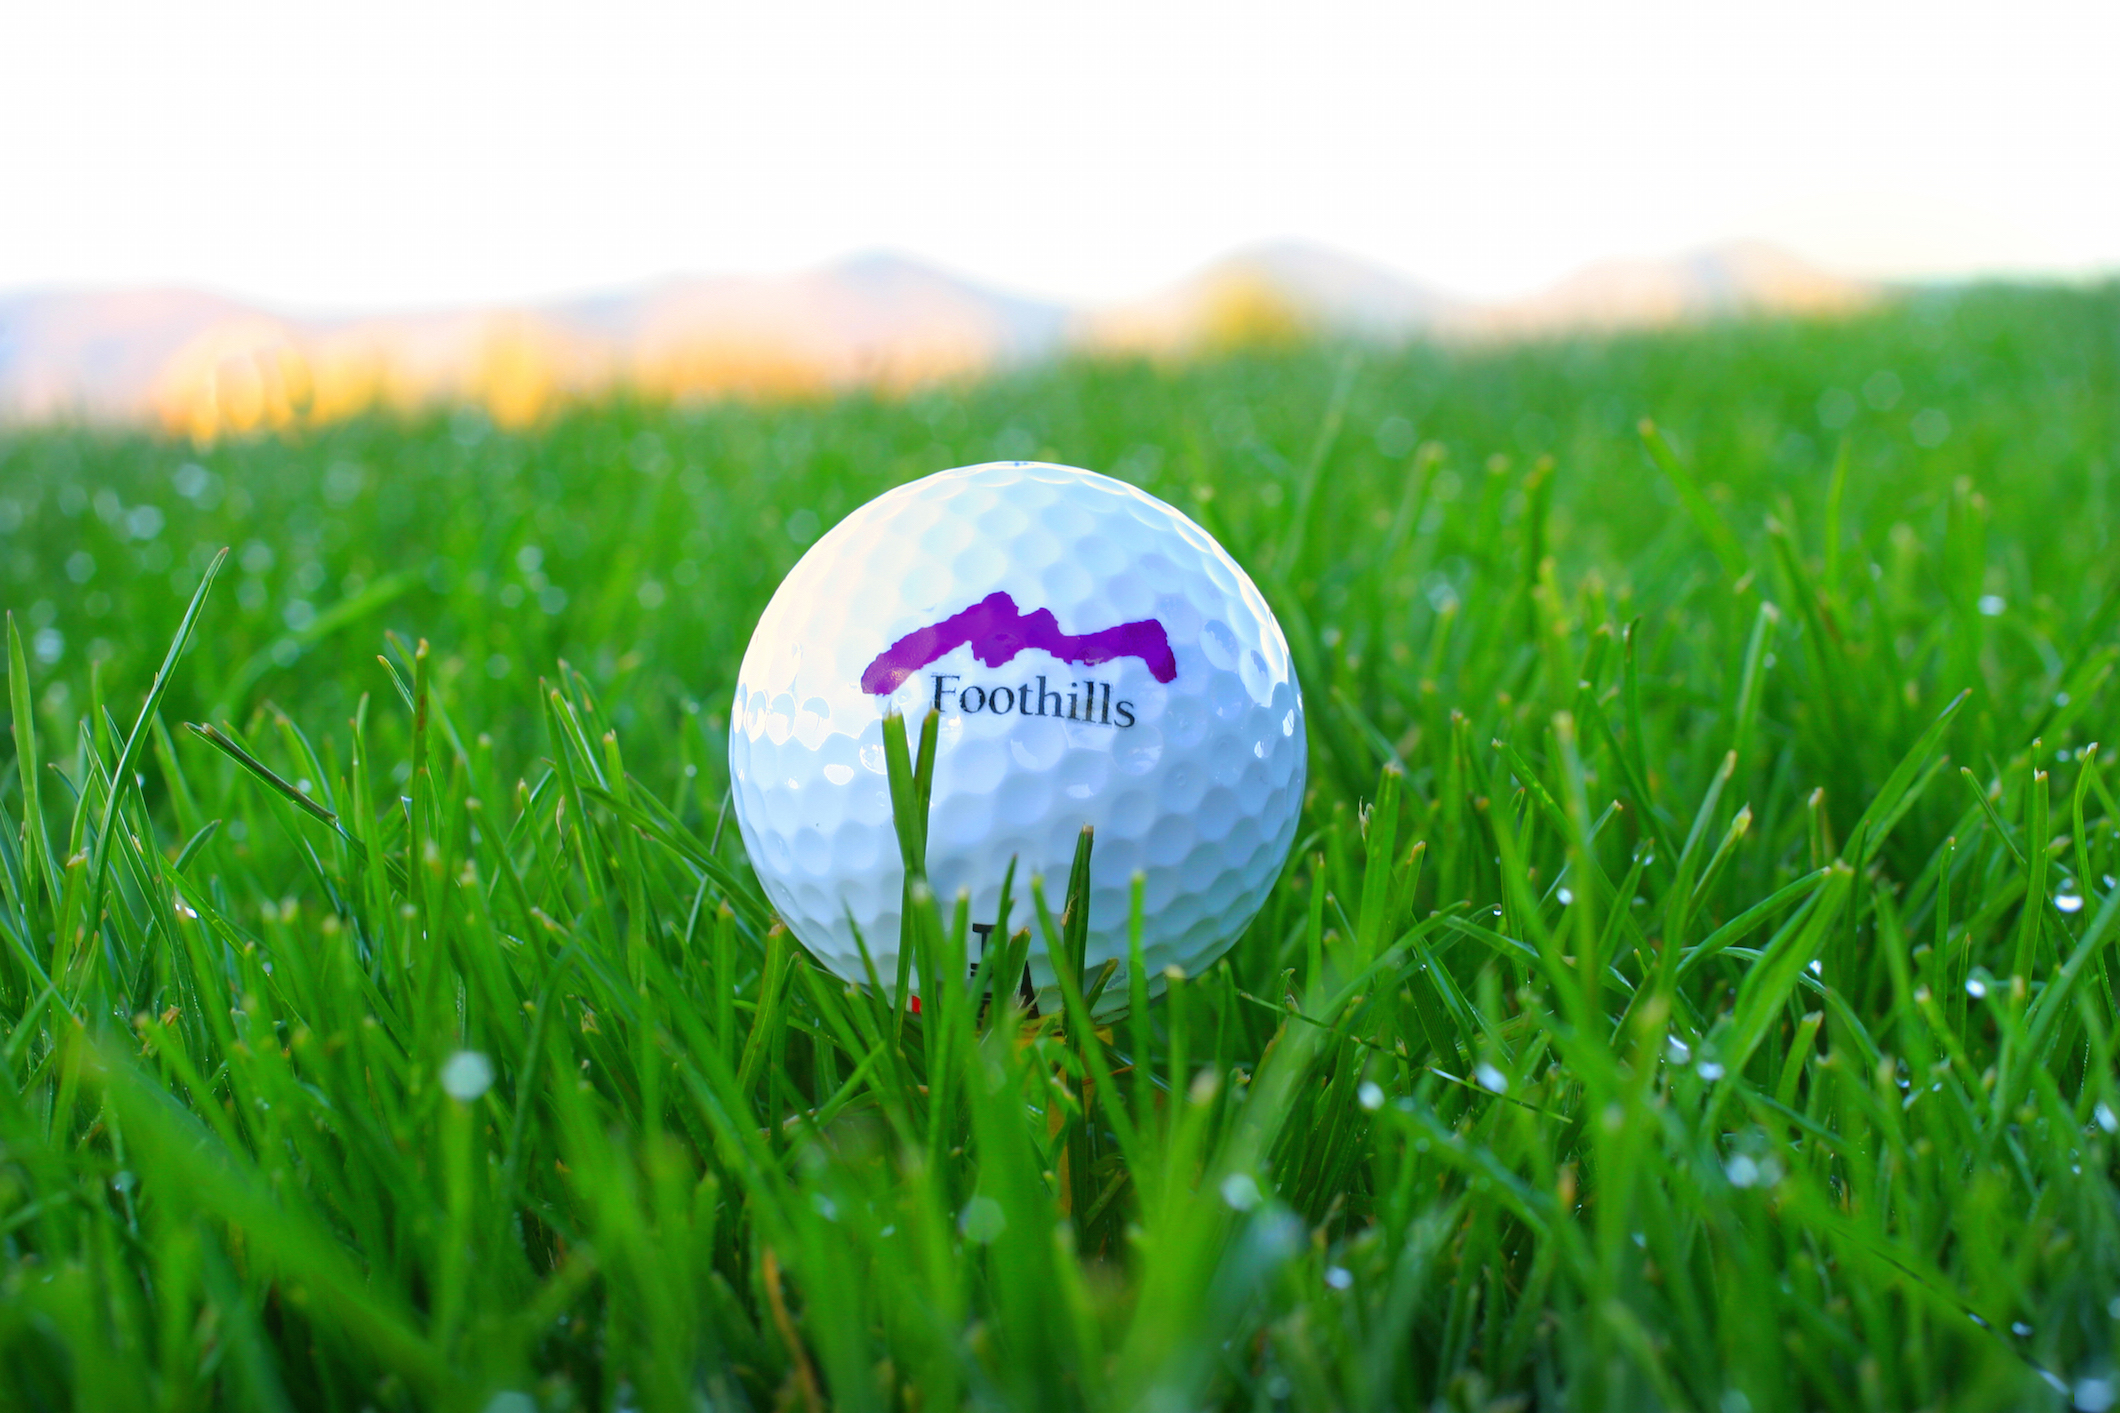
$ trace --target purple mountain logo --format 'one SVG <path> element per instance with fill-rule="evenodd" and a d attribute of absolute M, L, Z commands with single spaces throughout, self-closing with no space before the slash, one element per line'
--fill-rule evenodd
<path fill-rule="evenodd" d="M 861 687 L 873 696 L 892 693 L 909 678 L 964 644 L 970 644 L 978 661 L 990 668 L 999 668 L 1025 650 L 1042 650 L 1061 660 L 1089 667 L 1126 657 L 1140 658 L 1157 682 L 1170 683 L 1176 676 L 1176 662 L 1163 625 L 1156 619 L 1145 619 L 1079 635 L 1063 633 L 1051 611 L 1042 608 L 1025 615 L 1007 592 L 997 591 L 965 610 L 904 635 L 876 657 L 862 673 Z"/>

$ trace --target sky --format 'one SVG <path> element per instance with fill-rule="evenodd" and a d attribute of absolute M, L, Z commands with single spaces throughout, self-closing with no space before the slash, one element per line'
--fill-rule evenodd
<path fill-rule="evenodd" d="M 1734 238 L 1766 239 L 1846 274 L 1913 277 L 2120 270 L 2120 5 L 2101 3 L 1660 3 L 1256 4 L 1079 0 L 1063 5 L 770 1 L 740 5 L 369 0 L 343 4 L 67 1 L 0 8 L 0 289 L 177 283 L 226 292 L 301 313 L 543 299 L 684 273 L 783 272 L 878 248 L 908 254 L 1005 289 L 1082 302 L 1134 297 L 1255 241 L 1301 239 L 1339 248 L 1455 294 L 1493 298 L 1528 292 L 1599 258 L 1664 255 Z"/>

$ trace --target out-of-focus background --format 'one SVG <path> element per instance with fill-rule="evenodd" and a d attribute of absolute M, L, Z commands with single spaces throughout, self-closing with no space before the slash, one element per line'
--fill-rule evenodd
<path fill-rule="evenodd" d="M 1996 275 L 2075 279 L 2120 265 L 2120 183 L 2111 180 L 2120 10 L 2046 0 L 2006 8 L 1923 4 L 1311 5 L 548 5 L 168 6 L 119 0 L 0 13 L 0 418 L 122 420 L 201 437 L 440 403 L 480 403 L 505 426 L 617 387 L 676 400 L 919 385 L 1068 351 L 1185 353 L 1307 334 L 1484 341 L 1747 312 L 1849 310 L 1896 286 Z"/>

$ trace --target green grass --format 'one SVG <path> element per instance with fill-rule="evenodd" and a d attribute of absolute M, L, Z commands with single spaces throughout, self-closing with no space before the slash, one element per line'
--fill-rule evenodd
<path fill-rule="evenodd" d="M 29 1409 L 1253 1407 L 1879 1409 L 2106 1406 L 2120 1337 L 2115 972 L 2120 810 L 2093 741 L 2114 735 L 2120 288 L 1927 295 L 1845 323 L 1767 323 L 1489 352 L 1282 350 L 1192 368 L 1071 364 L 902 400 L 691 410 L 611 404 L 512 434 L 469 414 L 198 448 L 107 432 L 17 431 L 0 435 L 0 562 L 14 754 L 0 806 L 0 1406 Z M 1097 1031 L 1079 1007 L 1029 1023 L 953 987 L 912 1018 L 820 971 L 768 918 L 725 820 L 723 710 L 749 626 L 805 542 L 873 492 L 929 469 L 1016 454 L 1112 469 L 1191 511 L 1252 569 L 1288 629 L 1307 691 L 1314 789 L 1287 876 L 1226 961 Z M 155 673 L 221 545 L 231 549 L 165 679 Z M 1058 877 L 1040 890 L 1056 946 L 1071 926 Z M 947 898 L 920 945 L 964 947 Z"/>

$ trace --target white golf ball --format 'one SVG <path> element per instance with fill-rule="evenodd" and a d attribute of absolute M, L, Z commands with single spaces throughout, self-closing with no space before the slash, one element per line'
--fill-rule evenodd
<path fill-rule="evenodd" d="M 946 912 L 967 888 L 974 927 L 992 927 L 1006 869 L 1017 860 L 1010 930 L 1033 925 L 1029 880 L 1041 875 L 1056 921 L 1080 829 L 1094 826 L 1087 965 L 1119 964 L 1107 996 L 1124 999 L 1131 879 L 1145 876 L 1143 958 L 1156 990 L 1170 964 L 1195 974 L 1224 953 L 1256 914 L 1281 870 L 1296 832 L 1307 770 L 1303 703 L 1284 635 L 1251 579 L 1205 531 L 1177 510 L 1125 483 L 1084 469 L 1010 461 L 944 471 L 894 489 L 857 510 L 814 543 L 781 584 L 756 628 L 740 667 L 729 724 L 734 810 L 749 857 L 777 913 L 818 959 L 850 981 L 865 977 L 856 931 L 886 984 L 895 975 L 903 881 L 887 779 L 882 724 L 887 712 L 903 712 L 912 744 L 929 709 L 940 711 L 927 849 L 928 877 Z M 1044 947 L 1034 928 L 1030 968 L 1043 1007 L 1057 999 Z"/>

